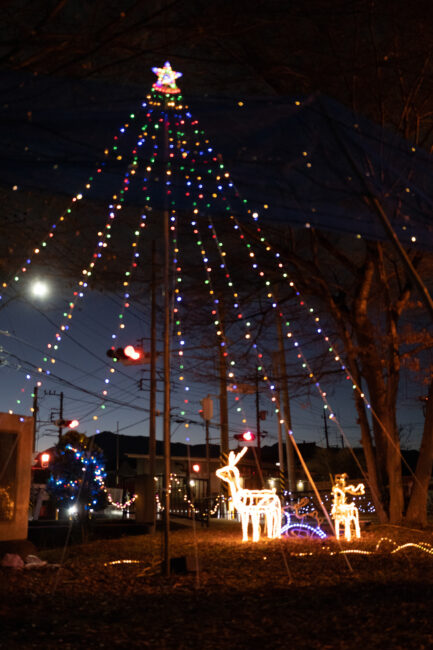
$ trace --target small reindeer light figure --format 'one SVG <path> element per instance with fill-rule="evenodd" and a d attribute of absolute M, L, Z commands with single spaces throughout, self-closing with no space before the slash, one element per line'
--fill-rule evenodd
<path fill-rule="evenodd" d="M 354 503 L 346 503 L 346 494 L 356 495 L 365 493 L 364 484 L 360 483 L 356 487 L 353 485 L 346 485 L 347 474 L 335 475 L 335 483 L 332 490 L 334 500 L 332 505 L 331 514 L 335 523 L 335 530 L 336 538 L 339 539 L 340 533 L 340 524 L 344 522 L 345 532 L 345 539 L 350 542 L 352 534 L 351 530 L 353 525 L 355 529 L 355 534 L 358 539 L 361 535 L 360 533 L 359 516 L 358 509 Z"/>
<path fill-rule="evenodd" d="M 243 541 L 248 541 L 248 525 L 250 517 L 252 524 L 252 541 L 257 542 L 260 538 L 260 518 L 263 514 L 265 518 L 267 536 L 270 538 L 276 538 L 280 537 L 281 525 L 281 503 L 279 498 L 274 489 L 252 490 L 242 488 L 240 482 L 240 476 L 239 469 L 235 466 L 249 448 L 245 447 L 236 455 L 232 450 L 229 454 L 228 461 L 228 465 L 220 468 L 215 472 L 217 476 L 228 483 L 234 506 L 241 516 L 242 529 L 243 533 Z"/>

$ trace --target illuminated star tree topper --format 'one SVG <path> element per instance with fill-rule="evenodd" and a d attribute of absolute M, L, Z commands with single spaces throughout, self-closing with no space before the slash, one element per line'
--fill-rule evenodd
<path fill-rule="evenodd" d="M 176 94 L 180 92 L 180 90 L 176 84 L 176 79 L 182 76 L 182 72 L 177 72 L 172 69 L 170 64 L 167 60 L 162 68 L 153 67 L 152 70 L 157 76 L 157 80 L 152 87 L 156 90 L 163 93 L 168 94 Z"/>

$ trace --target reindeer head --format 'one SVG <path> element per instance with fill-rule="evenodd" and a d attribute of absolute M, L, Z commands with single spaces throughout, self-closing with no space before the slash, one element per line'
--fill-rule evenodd
<path fill-rule="evenodd" d="M 229 454 L 228 461 L 228 465 L 222 467 L 216 470 L 216 475 L 221 479 L 229 483 L 231 483 L 238 480 L 240 475 L 239 470 L 236 465 L 246 452 L 248 448 L 244 447 L 240 453 L 236 454 L 232 450 Z"/>

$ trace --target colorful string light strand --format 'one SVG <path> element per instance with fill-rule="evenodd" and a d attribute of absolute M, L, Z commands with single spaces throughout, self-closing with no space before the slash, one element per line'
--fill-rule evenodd
<path fill-rule="evenodd" d="M 82 200 L 85 195 L 91 188 L 94 181 L 94 177 L 90 176 L 87 181 L 84 189 L 76 193 L 71 200 L 71 204 L 58 218 L 51 226 L 50 230 L 46 236 L 32 252 L 25 261 L 17 271 L 11 275 L 11 279 L 7 282 L 3 282 L 2 286 L 5 290 L 12 282 L 16 283 L 20 281 L 22 274 L 26 273 L 32 261 L 32 257 L 40 254 L 41 250 L 45 250 L 48 246 L 49 242 L 54 238 L 58 225 L 66 220 L 67 216 L 71 214 L 73 208 L 78 202 Z M 130 125 L 129 123 L 125 123 L 120 129 L 120 133 L 125 134 Z M 97 166 L 97 174 L 102 173 L 103 168 L 106 164 L 106 160 Z M 110 153 L 109 149 L 105 147 L 104 156 L 108 157 Z M 117 145 L 112 146 L 111 150 L 116 156 Z M 116 135 L 112 137 L 116 142 L 120 136 Z M 130 114 L 130 119 L 134 119 L 135 114 Z M 18 187 L 14 185 L 13 190 L 17 191 Z M 2 300 L 2 295 L 0 295 L 0 300 Z"/>
<path fill-rule="evenodd" d="M 74 308 L 79 300 L 83 298 L 88 287 L 88 281 L 97 262 L 102 256 L 102 250 L 107 249 L 111 235 L 111 230 L 115 219 L 122 207 L 124 200 L 123 195 L 119 199 L 116 193 L 112 198 L 116 203 L 109 204 L 109 211 L 108 218 L 103 231 L 98 232 L 99 239 L 96 244 L 92 257 L 86 268 L 82 270 L 82 274 L 86 278 L 77 282 L 78 286 L 73 293 L 73 297 L 69 303 L 69 310 L 63 314 L 64 320 L 59 327 L 55 335 L 56 342 L 47 344 L 48 355 L 44 356 L 42 360 L 43 364 L 54 364 L 56 360 L 53 353 L 57 354 L 62 338 L 62 333 L 69 330 Z M 124 175 L 123 182 L 124 189 L 127 186 L 128 181 L 131 169 L 136 165 L 136 159 L 132 158 L 131 164 Z M 51 371 L 45 368 L 41 364 L 36 371 L 40 374 L 50 375 Z M 138 142 L 145 136 L 140 133 Z M 32 379 L 31 375 L 27 375 L 26 380 Z M 17 405 L 21 404 L 21 399 L 17 399 Z M 132 156 L 137 156 L 135 148 Z M 42 381 L 38 381 L 38 386 L 42 385 Z M 24 393 L 24 387 L 20 392 Z"/>

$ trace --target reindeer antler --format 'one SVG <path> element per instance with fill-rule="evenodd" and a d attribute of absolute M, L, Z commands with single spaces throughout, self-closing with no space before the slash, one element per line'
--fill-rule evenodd
<path fill-rule="evenodd" d="M 350 493 L 352 495 L 365 494 L 365 488 L 364 484 L 360 483 L 356 487 L 352 484 L 349 485 L 345 487 L 346 492 Z"/>
<path fill-rule="evenodd" d="M 237 464 L 240 459 L 244 456 L 248 449 L 249 448 L 245 446 L 239 453 L 235 456 L 234 452 L 230 452 L 229 456 L 229 460 L 230 464 L 235 465 Z M 234 462 L 230 462 L 230 457 L 233 453 L 234 458 Z"/>

